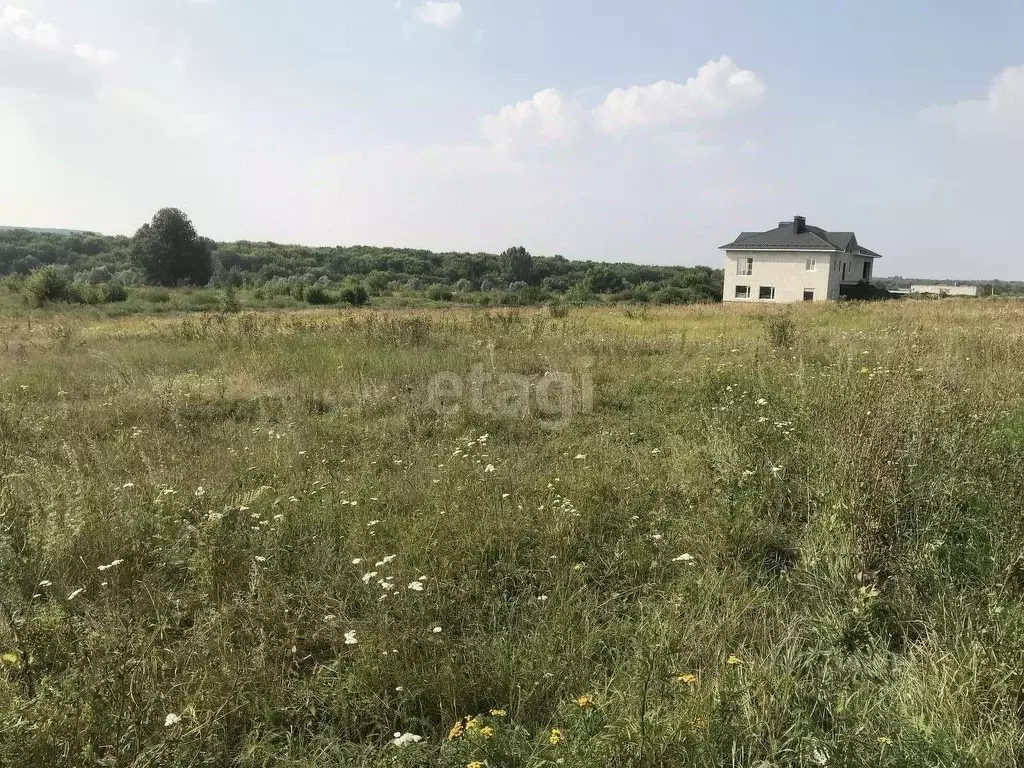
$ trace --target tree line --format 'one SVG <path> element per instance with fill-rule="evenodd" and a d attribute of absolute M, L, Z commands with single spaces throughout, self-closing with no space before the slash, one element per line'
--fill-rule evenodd
<path fill-rule="evenodd" d="M 0 230 L 0 276 L 27 277 L 45 270 L 51 289 L 101 285 L 204 286 L 257 289 L 266 292 L 288 292 L 312 303 L 326 303 L 334 298 L 360 304 L 370 297 L 410 291 L 438 301 L 480 293 L 501 293 L 529 304 L 557 296 L 576 298 L 596 297 L 665 303 L 713 302 L 721 299 L 722 271 L 705 267 L 646 266 L 633 263 L 611 263 L 569 260 L 562 256 L 535 256 L 519 245 L 500 253 L 439 253 L 418 249 L 359 246 L 316 247 L 247 241 L 219 243 L 199 235 L 187 216 L 180 210 L 170 208 L 161 210 L 132 237 L 108 236 L 92 233 L 58 233 L 16 229 Z"/>

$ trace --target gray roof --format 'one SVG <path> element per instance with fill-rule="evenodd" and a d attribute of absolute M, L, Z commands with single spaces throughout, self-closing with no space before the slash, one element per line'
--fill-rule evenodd
<path fill-rule="evenodd" d="M 781 222 L 777 228 L 763 232 L 743 232 L 732 242 L 720 248 L 725 250 L 789 249 L 835 251 L 876 258 L 881 256 L 859 245 L 853 232 L 831 232 L 815 226 L 807 225 L 801 220 L 798 226 L 796 221 Z"/>

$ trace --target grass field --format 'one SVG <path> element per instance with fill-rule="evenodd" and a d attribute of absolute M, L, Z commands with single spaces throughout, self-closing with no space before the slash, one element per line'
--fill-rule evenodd
<path fill-rule="evenodd" d="M 0 319 L 0 766 L 59 766 L 1014 766 L 1024 752 L 1024 303 L 952 301 L 800 306 L 787 313 L 728 307 L 507 312 L 476 310 L 339 311 L 109 318 L 37 313 Z"/>

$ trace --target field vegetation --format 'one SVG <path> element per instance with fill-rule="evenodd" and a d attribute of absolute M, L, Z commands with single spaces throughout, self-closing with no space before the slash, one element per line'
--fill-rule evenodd
<path fill-rule="evenodd" d="M 378 310 L 371 307 L 105 317 L 26 309 L 0 319 L 0 764 L 11 766 L 327 766 L 483 768 L 522 766 L 1015 766 L 1024 749 L 1024 306 L 997 300 L 799 306 L 784 312 L 743 307 Z"/>

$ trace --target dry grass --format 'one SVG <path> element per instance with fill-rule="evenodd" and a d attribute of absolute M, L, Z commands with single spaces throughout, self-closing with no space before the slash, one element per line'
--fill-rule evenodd
<path fill-rule="evenodd" d="M 1013 301 L 952 301 L 794 307 L 782 318 L 757 308 L 585 309 L 557 319 L 542 311 L 305 311 L 232 316 L 88 318 L 36 314 L 0 319 L 0 666 L 0 765 L 210 766 L 566 766 L 1016 765 L 1024 737 L 1024 527 L 1019 510 L 1024 491 L 1024 308 Z M 571 416 L 555 430 L 533 409 L 437 410 L 429 401 L 430 382 L 445 371 L 466 375 L 475 369 L 535 377 L 557 370 L 593 376 L 593 409 L 574 393 Z M 482 390 L 493 404 L 511 392 L 497 379 Z M 452 724 L 471 715 L 462 736 L 447 739 Z M 390 743 L 397 732 L 423 737 L 402 747 Z"/>

